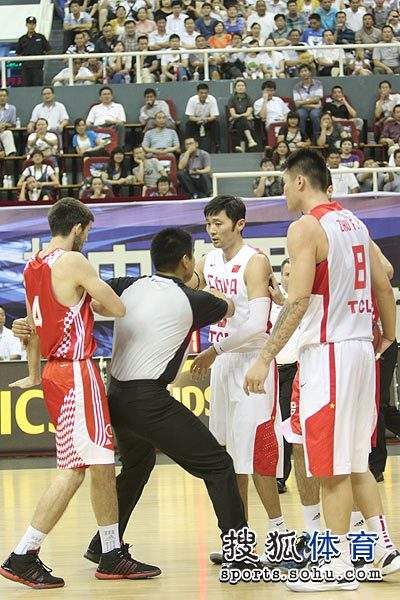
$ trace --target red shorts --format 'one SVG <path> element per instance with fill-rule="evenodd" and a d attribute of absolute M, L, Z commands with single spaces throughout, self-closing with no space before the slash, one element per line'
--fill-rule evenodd
<path fill-rule="evenodd" d="M 108 404 L 104 386 L 98 370 L 92 359 L 80 360 L 82 361 L 52 360 L 48 361 L 43 370 L 42 381 L 45 402 L 52 422 L 56 430 L 56 443 L 57 467 L 62 469 L 85 467 L 94 464 L 114 464 L 114 442 L 111 428 Z"/>

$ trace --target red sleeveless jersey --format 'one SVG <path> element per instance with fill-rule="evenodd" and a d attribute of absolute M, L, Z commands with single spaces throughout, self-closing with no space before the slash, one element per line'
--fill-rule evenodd
<path fill-rule="evenodd" d="M 26 295 L 32 310 L 33 317 L 40 343 L 42 357 L 50 359 L 83 360 L 92 357 L 96 346 L 93 335 L 94 316 L 90 305 L 91 297 L 85 292 L 77 306 L 67 307 L 59 303 L 55 297 L 52 287 L 51 276 L 51 268 L 57 260 L 65 251 L 57 249 L 43 258 L 36 255 L 29 260 L 24 270 L 24 276 Z"/>

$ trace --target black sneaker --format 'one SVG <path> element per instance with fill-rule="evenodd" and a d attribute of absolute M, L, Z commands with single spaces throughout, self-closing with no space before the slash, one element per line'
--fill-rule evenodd
<path fill-rule="evenodd" d="M 51 575 L 51 570 L 43 564 L 38 555 L 39 550 L 34 550 L 22 555 L 12 553 L 0 567 L 0 574 L 7 579 L 17 582 L 36 589 L 45 589 L 62 587 L 66 584 L 63 579 Z"/>
<path fill-rule="evenodd" d="M 97 533 L 92 539 L 84 555 L 86 559 L 96 564 L 99 564 L 101 558 L 102 552 L 101 542 L 99 533 Z"/>
<path fill-rule="evenodd" d="M 212 564 L 213 563 L 215 565 L 222 565 L 223 561 L 222 551 L 218 551 L 210 553 L 209 558 Z"/>
<path fill-rule="evenodd" d="M 115 549 L 107 553 L 102 554 L 98 568 L 95 574 L 96 578 L 106 580 L 129 579 L 145 579 L 155 577 L 161 574 L 161 571 L 158 567 L 141 563 L 132 558 L 129 552 L 129 548 L 128 544 L 123 544 L 121 548 Z"/>

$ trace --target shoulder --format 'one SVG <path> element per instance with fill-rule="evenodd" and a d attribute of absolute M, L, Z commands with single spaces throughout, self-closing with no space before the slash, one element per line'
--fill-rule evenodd
<path fill-rule="evenodd" d="M 245 271 L 247 276 L 250 273 L 258 274 L 265 273 L 271 269 L 270 261 L 266 254 L 263 251 L 254 249 L 257 252 L 251 256 L 247 264 Z"/>
<path fill-rule="evenodd" d="M 294 244 L 298 243 L 303 245 L 313 239 L 315 239 L 315 235 L 319 232 L 321 228 L 318 219 L 311 215 L 304 215 L 299 219 L 290 224 L 287 235 L 288 239 Z"/>

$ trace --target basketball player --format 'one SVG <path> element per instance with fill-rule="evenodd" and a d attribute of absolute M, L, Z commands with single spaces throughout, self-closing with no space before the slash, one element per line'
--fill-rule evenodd
<path fill-rule="evenodd" d="M 194 359 L 191 369 L 194 376 L 204 376 L 211 365 L 211 394 L 209 427 L 219 443 L 225 447 L 233 459 L 237 479 L 247 518 L 248 510 L 248 476 L 252 475 L 256 489 L 270 519 L 270 529 L 285 530 L 275 478 L 283 476 L 283 442 L 280 430 L 280 411 L 278 399 L 278 376 L 276 367 L 271 369 L 266 386 L 266 392 L 261 396 L 253 396 L 250 403 L 244 394 L 242 386 L 243 376 L 263 345 L 268 336 L 271 301 L 268 290 L 268 282 L 272 271 L 268 258 L 261 252 L 245 243 L 242 234 L 245 223 L 245 206 L 241 198 L 221 195 L 214 198 L 205 206 L 206 228 L 214 247 L 196 268 L 197 284 L 202 287 L 216 288 L 234 300 L 236 310 L 232 318 L 224 319 L 210 327 L 209 334 L 210 347 Z M 221 560 L 220 553 L 213 553 L 210 559 L 218 565 Z"/>
<path fill-rule="evenodd" d="M 85 468 L 89 468 L 91 475 L 91 497 L 93 510 L 99 527 L 102 545 L 102 557 L 95 576 L 99 579 L 129 579 L 154 576 L 160 573 L 159 569 L 138 563 L 131 558 L 127 546 L 121 547 L 118 529 L 118 515 L 114 461 L 114 443 L 111 430 L 108 406 L 102 380 L 92 360 L 94 350 L 92 300 L 106 307 L 112 316 L 124 317 L 125 305 L 109 286 L 99 279 L 95 270 L 80 252 L 86 240 L 94 218 L 90 210 L 82 203 L 72 198 L 64 198 L 50 208 L 48 218 L 52 237 L 48 246 L 30 259 L 24 270 L 24 281 L 26 293 L 27 320 L 32 332 L 28 344 L 29 376 L 12 384 L 17 387 L 29 388 L 42 382 L 45 402 L 56 431 L 57 465 L 60 471 L 56 479 L 41 497 L 30 525 L 15 549 L 0 568 L 0 573 L 6 578 L 34 588 L 54 588 L 64 586 L 64 580 L 51 574 L 38 557 L 39 550 L 46 536 L 58 522 L 85 477 Z M 40 378 L 40 355 L 49 359 Z"/>
<path fill-rule="evenodd" d="M 377 299 L 383 332 L 381 351 L 391 344 L 395 336 L 395 305 L 392 288 L 364 225 L 356 216 L 335 202 L 329 202 L 326 191 L 329 185 L 325 160 L 316 151 L 301 149 L 289 157 L 284 175 L 284 189 L 289 212 L 303 212 L 301 218 L 290 225 L 288 232 L 288 247 L 291 264 L 288 300 L 269 339 L 255 362 L 246 374 L 244 385 L 246 393 L 264 393 L 264 383 L 276 354 L 281 350 L 300 323 L 300 419 L 304 440 L 307 473 L 321 479 L 322 503 L 326 525 L 339 539 L 339 555 L 321 569 L 322 581 L 287 584 L 294 591 L 355 590 L 359 584 L 354 577 L 347 538 L 353 499 L 365 517 L 368 527 L 379 535 L 375 550 L 375 562 L 387 575 L 400 567 L 400 555 L 390 540 L 376 483 L 368 468 L 368 458 L 374 424 L 375 358 L 372 343 L 372 290 Z M 327 568 L 334 572 L 335 580 L 328 581 L 324 576 Z"/>

